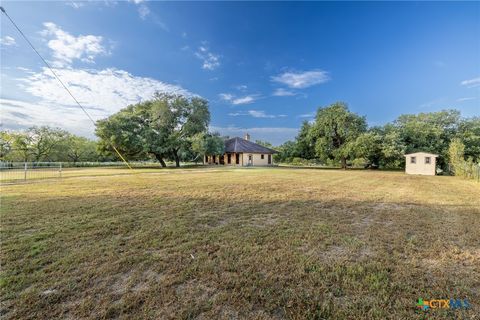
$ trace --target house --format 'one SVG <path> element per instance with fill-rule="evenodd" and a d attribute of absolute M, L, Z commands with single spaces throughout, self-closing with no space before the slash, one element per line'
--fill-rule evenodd
<path fill-rule="evenodd" d="M 250 135 L 247 133 L 244 138 L 236 137 L 225 140 L 225 145 L 224 154 L 218 155 L 206 155 L 204 160 L 206 164 L 216 164 L 238 166 L 269 166 L 273 165 L 273 155 L 276 151 L 250 141 Z"/>
<path fill-rule="evenodd" d="M 415 153 L 405 154 L 406 161 L 405 170 L 406 174 L 429 175 L 436 175 L 436 159 L 438 155 L 430 153 L 422 152 L 417 152 Z"/>

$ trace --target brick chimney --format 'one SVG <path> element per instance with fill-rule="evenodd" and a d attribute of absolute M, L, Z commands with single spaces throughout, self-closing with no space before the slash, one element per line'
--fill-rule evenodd
<path fill-rule="evenodd" d="M 244 138 L 245 140 L 250 141 L 250 135 L 247 133 L 245 133 Z"/>

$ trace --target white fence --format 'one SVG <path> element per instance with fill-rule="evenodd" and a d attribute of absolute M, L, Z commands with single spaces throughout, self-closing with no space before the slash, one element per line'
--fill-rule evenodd
<path fill-rule="evenodd" d="M 62 163 L 47 163 L 41 162 L 35 163 L 23 162 L 25 163 L 13 162 L 0 162 L 0 183 L 13 183 L 35 179 L 62 178 Z"/>

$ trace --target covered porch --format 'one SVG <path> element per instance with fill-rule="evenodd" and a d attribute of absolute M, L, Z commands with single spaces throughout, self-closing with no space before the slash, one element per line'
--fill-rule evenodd
<path fill-rule="evenodd" d="M 228 153 L 228 152 L 221 155 L 205 155 L 204 160 L 204 164 L 215 165 L 236 165 L 243 166 L 243 160 L 242 153 Z"/>

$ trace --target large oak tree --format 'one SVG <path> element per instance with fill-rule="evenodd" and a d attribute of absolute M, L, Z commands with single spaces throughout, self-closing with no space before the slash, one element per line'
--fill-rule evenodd
<path fill-rule="evenodd" d="M 315 139 L 315 151 L 316 155 L 319 159 L 324 161 L 332 159 L 340 162 L 343 169 L 347 167 L 347 160 L 352 156 L 350 144 L 354 142 L 360 134 L 366 131 L 367 125 L 365 118 L 354 113 L 350 112 L 346 104 L 341 102 L 338 102 L 318 110 L 315 121 L 312 126 L 311 131 L 311 139 Z"/>
<path fill-rule="evenodd" d="M 100 139 L 99 145 L 101 150 L 113 153 L 113 147 L 117 148 L 120 152 L 130 158 L 142 158 L 149 154 L 154 156 L 165 167 L 165 159 L 171 159 L 175 161 L 177 168 L 180 164 L 180 157 L 183 151 L 191 149 L 192 141 L 197 134 L 207 132 L 210 116 L 207 100 L 197 97 L 189 98 L 181 95 L 163 94 L 156 94 L 152 100 L 129 106 L 106 119 L 97 122 L 96 134 Z"/>

